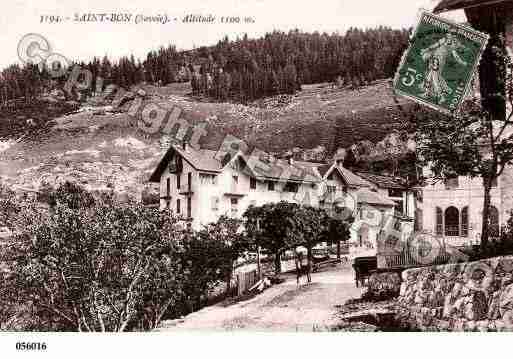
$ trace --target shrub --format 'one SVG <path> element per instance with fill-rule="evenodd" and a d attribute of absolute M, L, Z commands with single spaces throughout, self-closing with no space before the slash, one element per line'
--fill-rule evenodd
<path fill-rule="evenodd" d="M 469 261 L 474 261 L 488 258 L 498 256 L 509 255 L 513 254 L 513 212 L 510 212 L 510 217 L 506 223 L 501 230 L 501 233 L 498 239 L 493 239 L 488 242 L 483 246 L 473 246 L 461 249 L 463 253 L 467 255 Z"/>
<path fill-rule="evenodd" d="M 393 272 L 385 272 L 383 273 L 374 273 L 370 276 L 366 285 L 366 292 L 362 295 L 362 299 L 376 301 L 386 300 L 398 297 L 400 292 L 401 281 L 400 274 Z"/>
<path fill-rule="evenodd" d="M 162 212 L 133 203 L 123 205 L 94 200 L 79 188 L 70 185 L 60 190 L 58 198 L 46 215 L 38 215 L 36 211 L 31 212 L 30 221 L 11 238 L 0 258 L 6 267 L 0 285 L 0 322 L 4 329 L 51 331 L 121 331 L 154 329 L 167 316 L 179 316 L 200 306 L 210 290 L 231 272 L 232 260 L 243 246 L 238 240 L 237 225 L 229 221 L 222 221 L 198 232 L 185 229 L 180 219 L 167 212 Z"/>

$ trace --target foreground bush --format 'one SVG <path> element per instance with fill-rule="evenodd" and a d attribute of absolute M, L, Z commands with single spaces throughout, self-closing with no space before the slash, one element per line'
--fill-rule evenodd
<path fill-rule="evenodd" d="M 72 201 L 62 200 L 71 198 L 65 194 L 55 201 L 45 215 L 39 215 L 35 210 L 24 228 L 19 228 L 0 253 L 3 270 L 0 285 L 0 324 L 2 329 L 53 331 L 121 331 L 154 329 L 165 316 L 178 316 L 198 308 L 210 290 L 231 273 L 231 264 L 238 248 L 233 242 L 236 224 L 224 221 L 210 227 L 199 233 L 188 230 L 180 219 L 169 212 L 162 212 L 135 204 L 118 205 L 111 202 L 95 201 L 73 188 Z M 87 206 L 82 205 L 82 198 L 87 199 Z"/>
<path fill-rule="evenodd" d="M 8 269 L 3 285 L 17 290 L 16 295 L 9 298 L 11 302 L 28 305 L 36 322 L 30 324 L 40 330 L 107 331 L 123 331 L 137 328 L 150 329 L 157 325 L 169 306 L 174 304 L 182 295 L 181 262 L 175 260 L 180 249 L 175 240 L 184 234 L 177 227 L 177 220 L 139 206 L 109 207 L 100 204 L 89 209 L 72 209 L 63 205 L 57 205 L 47 220 L 36 221 L 22 233 L 15 236 L 12 245 L 5 253 Z"/>

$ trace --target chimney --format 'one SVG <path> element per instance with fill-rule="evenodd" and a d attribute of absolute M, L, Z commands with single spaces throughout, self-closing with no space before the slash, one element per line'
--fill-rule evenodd
<path fill-rule="evenodd" d="M 183 140 L 182 143 L 182 148 L 185 152 L 186 151 L 188 150 L 188 146 L 189 146 L 186 140 Z"/>
<path fill-rule="evenodd" d="M 336 166 L 339 167 L 343 167 L 343 159 L 339 158 L 335 160 Z"/>

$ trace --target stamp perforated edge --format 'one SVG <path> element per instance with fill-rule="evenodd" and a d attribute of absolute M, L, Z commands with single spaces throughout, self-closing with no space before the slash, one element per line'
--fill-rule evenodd
<path fill-rule="evenodd" d="M 463 24 L 454 23 L 446 19 L 432 13 L 425 9 L 420 9 L 418 13 L 413 33 L 411 34 L 408 47 L 404 52 L 393 79 L 393 92 L 397 95 L 407 98 L 415 102 L 447 115 L 457 115 L 464 100 L 468 98 L 469 93 L 472 87 L 472 81 L 476 76 L 476 71 L 480 63 L 484 50 L 485 50 L 489 40 L 489 35 L 485 33 Z M 416 37 L 417 31 L 422 20 L 425 15 L 432 17 L 442 22 L 465 30 L 482 37 L 481 45 L 477 56 L 478 60 L 476 60 L 472 69 L 470 78 L 454 111 L 449 110 L 440 106 L 437 106 L 430 102 L 424 101 L 419 98 L 403 92 L 397 89 L 396 86 L 400 76 L 399 72 L 406 62 L 406 58 L 412 47 L 412 42 Z"/>

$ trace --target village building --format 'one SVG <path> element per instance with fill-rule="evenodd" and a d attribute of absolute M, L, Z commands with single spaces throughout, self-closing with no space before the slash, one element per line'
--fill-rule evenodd
<path fill-rule="evenodd" d="M 402 178 L 380 175 L 369 173 L 357 172 L 357 175 L 365 179 L 374 185 L 376 192 L 387 198 L 391 199 L 394 203 L 394 215 L 406 221 L 413 221 L 415 217 L 416 202 L 414 192 Z"/>
<path fill-rule="evenodd" d="M 459 176 L 441 181 L 427 181 L 422 189 L 421 216 L 421 229 L 440 238 L 447 244 L 455 246 L 467 245 L 480 243 L 484 197 L 484 190 L 482 178 L 474 178 Z M 513 43 L 513 2 L 507 1 L 463 0 L 442 0 L 434 10 L 435 14 L 452 10 L 464 9 L 467 19 L 474 28 L 492 35 L 505 34 L 507 50 L 512 55 Z M 497 237 L 503 224 L 508 220 L 513 209 L 513 167 L 506 167 L 500 178 L 492 183 L 490 211 L 490 237 Z M 495 85 L 493 81 L 494 76 L 490 75 L 494 70 L 486 59 L 486 51 L 480 66 L 480 77 L 479 81 L 481 93 L 492 91 Z M 423 168 L 424 179 L 432 177 L 429 169 Z M 508 113 L 512 110 L 506 105 Z M 483 76 L 483 71 L 489 75 Z"/>
<path fill-rule="evenodd" d="M 423 188 L 422 213 L 423 231 L 443 238 L 446 244 L 457 246 L 476 244 L 480 243 L 482 215 L 484 196 L 482 179 L 459 176 L 443 181 L 429 181 Z M 501 227 L 508 219 L 513 208 L 511 199 L 513 192 L 513 170 L 510 166 L 492 185 L 491 193 L 490 218 L 490 237 L 497 237 Z M 425 176 L 429 177 L 429 170 L 425 169 Z"/>
<path fill-rule="evenodd" d="M 169 209 L 189 221 L 194 229 L 199 229 L 204 225 L 216 221 L 222 215 L 239 218 L 250 205 L 260 205 L 270 202 L 277 202 L 281 200 L 296 201 L 303 200 L 312 205 L 316 205 L 315 198 L 309 198 L 310 191 L 317 185 L 317 177 L 314 172 L 314 166 L 300 162 L 294 163 L 294 167 L 304 171 L 307 175 L 303 178 L 299 177 L 290 179 L 286 182 L 280 181 L 280 172 L 278 168 L 273 168 L 269 173 L 263 174 L 259 173 L 248 164 L 248 159 L 241 154 L 235 155 L 227 161 L 223 161 L 225 156 L 215 151 L 206 149 L 196 149 L 186 143 L 181 146 L 172 144 L 150 178 L 150 182 L 160 182 L 160 209 Z M 280 161 L 281 168 L 289 169 L 293 165 L 286 161 Z"/>
<path fill-rule="evenodd" d="M 239 153 L 232 156 L 205 149 L 196 149 L 184 143 L 183 145 L 172 144 L 150 177 L 150 182 L 160 183 L 160 208 L 170 210 L 186 219 L 194 229 L 200 229 L 204 225 L 217 221 L 221 214 L 239 219 L 250 205 L 260 206 L 266 203 L 273 203 L 284 201 L 324 208 L 330 213 L 343 213 L 348 216 L 359 216 L 361 207 L 371 207 L 380 211 L 385 216 L 394 216 L 398 208 L 402 210 L 401 218 L 412 214 L 404 211 L 410 204 L 411 198 L 406 195 L 403 187 L 391 189 L 389 185 L 382 183 L 378 185 L 355 174 L 343 167 L 340 161 L 329 164 L 291 160 L 274 160 L 268 163 L 264 158 L 255 163 L 254 159 Z M 355 245 L 375 248 L 379 228 L 364 226 L 351 232 L 351 240 Z"/>

